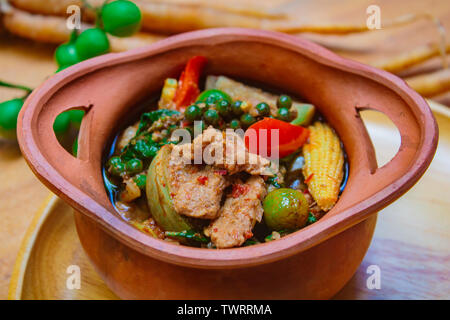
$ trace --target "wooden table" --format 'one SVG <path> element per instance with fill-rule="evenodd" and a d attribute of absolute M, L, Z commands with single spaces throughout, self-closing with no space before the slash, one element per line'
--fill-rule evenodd
<path fill-rule="evenodd" d="M 442 116 L 437 117 L 440 130 L 440 144 L 434 160 L 422 179 L 403 197 L 380 213 L 374 239 L 365 260 L 352 280 L 337 296 L 337 298 L 374 298 L 378 299 L 395 298 L 435 298 L 446 299 L 450 298 L 450 199 L 449 195 L 450 185 L 450 119 Z M 38 207 L 48 194 L 48 190 L 34 177 L 21 156 L 17 145 L 0 141 L 0 240 L 0 299 L 6 298 L 10 276 L 20 243 L 31 218 Z M 53 48 L 24 41 L 1 37 L 0 42 L 0 73 L 2 78 L 33 87 L 38 85 L 57 69 L 52 60 Z M 381 270 L 381 290 L 368 290 L 365 285 L 368 276 L 366 272 L 368 265 L 378 265 Z M 0 101 L 14 97 L 17 92 L 0 88 Z M 381 143 L 390 143 L 390 139 L 382 136 L 383 130 L 374 131 L 382 134 L 375 139 Z"/>

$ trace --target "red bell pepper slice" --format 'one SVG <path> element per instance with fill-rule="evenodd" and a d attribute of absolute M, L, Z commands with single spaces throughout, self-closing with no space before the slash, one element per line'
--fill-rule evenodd
<path fill-rule="evenodd" d="M 278 152 L 278 158 L 282 158 L 287 156 L 298 150 L 307 140 L 309 136 L 309 130 L 301 126 L 291 124 L 287 122 L 271 118 L 265 118 L 255 123 L 248 128 L 245 134 L 245 142 L 247 149 L 251 152 L 268 157 L 276 157 L 276 152 Z M 274 133 L 273 129 L 278 129 L 279 141 L 278 145 L 272 146 L 271 138 Z M 252 140 L 256 138 L 256 141 Z"/>
<path fill-rule="evenodd" d="M 174 102 L 178 109 L 182 111 L 189 105 L 193 103 L 198 96 L 200 92 L 198 83 L 202 71 L 207 62 L 206 58 L 202 56 L 194 56 L 188 61 L 184 70 L 181 74 L 176 92 L 174 98 Z"/>

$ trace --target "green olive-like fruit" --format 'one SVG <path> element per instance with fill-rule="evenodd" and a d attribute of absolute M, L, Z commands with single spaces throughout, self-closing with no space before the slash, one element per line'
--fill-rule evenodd
<path fill-rule="evenodd" d="M 142 17 L 141 12 L 137 5 L 130 1 L 124 0 L 116 0 L 104 5 L 101 11 L 101 16 L 103 23 L 105 31 L 115 36 L 120 37 L 126 37 L 130 36 L 138 31 L 140 27 Z"/>
<path fill-rule="evenodd" d="M 72 155 L 75 157 L 77 157 L 78 151 L 78 138 L 75 138 L 74 143 L 72 145 Z"/>
<path fill-rule="evenodd" d="M 55 59 L 59 67 L 67 67 L 75 64 L 81 61 L 80 60 L 80 59 L 74 43 L 64 43 L 57 48 L 55 52 Z"/>
<path fill-rule="evenodd" d="M 286 229 L 293 230 L 304 227 L 307 223 L 309 206 L 308 202 L 303 193 L 297 190 L 288 188 L 280 188 L 272 191 L 266 196 L 263 202 L 264 214 L 264 220 L 267 226 L 273 230 L 282 230 Z"/>
<path fill-rule="evenodd" d="M 83 110 L 77 110 L 73 109 L 75 110 L 69 110 L 68 112 L 70 117 L 70 121 L 75 127 L 79 129 L 83 118 L 85 113 Z"/>
<path fill-rule="evenodd" d="M 24 102 L 23 99 L 17 98 L 0 103 L 0 137 L 10 140 L 16 140 L 17 137 L 16 132 L 17 123 L 18 115 Z"/>
<path fill-rule="evenodd" d="M 65 133 L 68 129 L 70 124 L 70 116 L 69 112 L 66 111 L 58 115 L 55 120 L 53 126 L 54 131 L 56 135 L 60 135 Z"/>
<path fill-rule="evenodd" d="M 81 60 L 84 60 L 107 53 L 110 48 L 109 41 L 105 32 L 98 28 L 92 28 L 84 31 L 79 35 L 75 43 L 75 47 L 78 54 Z"/>

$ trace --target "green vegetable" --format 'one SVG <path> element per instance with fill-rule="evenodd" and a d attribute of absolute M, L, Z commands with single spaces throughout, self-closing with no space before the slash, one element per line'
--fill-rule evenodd
<path fill-rule="evenodd" d="M 159 150 L 159 146 L 149 138 L 145 139 L 143 139 L 136 141 L 135 145 L 129 148 L 129 150 L 132 151 L 130 154 L 134 155 L 141 159 L 149 158 L 153 158 L 157 153 Z M 125 153 L 124 153 L 122 157 L 125 158 L 127 157 Z"/>
<path fill-rule="evenodd" d="M 207 103 L 214 104 L 221 100 L 226 100 L 230 105 L 232 102 L 232 100 L 230 96 L 226 93 L 220 90 L 216 89 L 212 89 L 204 91 L 198 96 L 197 101 L 199 101 Z"/>
<path fill-rule="evenodd" d="M 234 119 L 230 121 L 230 128 L 235 129 L 237 129 L 241 127 L 240 121 L 238 119 Z"/>
<path fill-rule="evenodd" d="M 186 230 L 193 230 L 195 229 L 190 219 L 177 213 L 173 206 L 171 191 L 169 180 L 169 171 L 167 165 L 169 162 L 171 151 L 168 146 L 163 146 L 153 160 L 148 170 L 147 177 L 146 194 L 149 208 L 152 216 L 162 229 L 176 232 L 180 232 Z"/>
<path fill-rule="evenodd" d="M 308 218 L 307 223 L 308 225 L 316 222 L 317 220 L 315 216 L 310 212 L 308 214 Z"/>
<path fill-rule="evenodd" d="M 282 95 L 278 98 L 277 102 L 277 106 L 280 108 L 287 108 L 289 109 L 292 105 L 292 100 L 290 96 L 286 95 Z"/>
<path fill-rule="evenodd" d="M 55 54 L 55 59 L 59 67 L 67 67 L 75 64 L 81 61 L 79 57 L 74 43 L 68 42 L 70 43 L 65 43 L 61 45 L 56 49 Z"/>
<path fill-rule="evenodd" d="M 240 119 L 241 124 L 245 127 L 249 127 L 251 125 L 256 122 L 256 120 L 253 116 L 248 113 L 246 113 L 242 115 Z"/>
<path fill-rule="evenodd" d="M 257 110 L 259 115 L 262 116 L 268 116 L 270 113 L 270 108 L 268 104 L 264 102 L 263 102 L 256 105 L 256 110 Z"/>
<path fill-rule="evenodd" d="M 251 239 L 248 239 L 241 245 L 245 247 L 245 246 L 249 246 L 258 244 L 261 242 L 259 241 L 255 238 L 249 238 Z"/>
<path fill-rule="evenodd" d="M 57 73 L 69 67 L 70 66 L 62 66 L 58 67 L 58 69 L 54 72 Z"/>
<path fill-rule="evenodd" d="M 146 185 L 147 176 L 144 174 L 139 174 L 134 177 L 133 180 L 136 184 L 141 190 L 145 189 Z"/>
<path fill-rule="evenodd" d="M 60 135 L 64 133 L 68 130 L 70 122 L 70 115 L 67 111 L 58 115 L 55 120 L 53 126 L 54 131 L 56 135 Z"/>
<path fill-rule="evenodd" d="M 125 167 L 128 174 L 134 174 L 142 171 L 143 169 L 143 164 L 141 160 L 134 158 L 136 159 L 131 159 L 126 162 Z"/>
<path fill-rule="evenodd" d="M 244 112 L 241 107 L 242 103 L 242 101 L 236 101 L 231 105 L 232 113 L 236 116 L 241 116 Z"/>
<path fill-rule="evenodd" d="M 77 157 L 78 147 L 78 138 L 75 138 L 75 140 L 72 146 L 72 152 L 73 156 Z"/>
<path fill-rule="evenodd" d="M 154 122 L 165 116 L 171 116 L 180 114 L 180 112 L 174 110 L 164 109 L 159 109 L 152 111 L 148 112 L 141 115 L 139 126 L 137 131 L 136 136 L 138 136 L 144 131 L 150 127 L 153 123 Z"/>
<path fill-rule="evenodd" d="M 107 164 L 108 166 L 109 167 L 117 165 L 118 163 L 122 163 L 122 161 L 120 157 L 118 156 L 114 156 L 109 159 Z"/>
<path fill-rule="evenodd" d="M 116 162 L 112 165 L 110 166 L 109 170 L 112 175 L 117 176 L 121 176 L 126 170 L 125 165 L 121 160 L 120 162 Z"/>
<path fill-rule="evenodd" d="M 220 118 L 218 113 L 217 111 L 213 109 L 208 109 L 204 114 L 204 120 L 209 124 L 214 125 L 218 123 Z"/>
<path fill-rule="evenodd" d="M 104 5 L 101 11 L 101 17 L 103 21 L 103 25 L 106 32 L 118 37 L 125 37 L 130 36 L 135 33 L 139 30 L 142 17 L 139 8 L 133 2 L 129 1 L 121 0 L 116 1 Z"/>
<path fill-rule="evenodd" d="M 82 119 L 84 116 L 85 112 L 82 110 L 70 110 L 66 112 L 70 113 L 69 114 L 71 123 L 77 128 L 79 128 L 81 124 Z"/>
<path fill-rule="evenodd" d="M 175 238 L 179 238 L 189 240 L 193 240 L 197 242 L 203 243 L 207 243 L 211 240 L 200 233 L 193 230 L 189 230 L 187 231 L 175 232 L 171 231 L 167 231 L 165 232 L 165 236 Z"/>
<path fill-rule="evenodd" d="M 75 43 L 75 47 L 79 57 L 82 60 L 84 60 L 107 53 L 110 48 L 109 41 L 104 31 L 98 28 L 92 28 L 84 31 L 79 35 Z"/>
<path fill-rule="evenodd" d="M 226 117 L 230 114 L 231 109 L 230 102 L 226 100 L 219 100 L 221 101 L 217 102 L 216 107 L 217 110 L 221 116 Z"/>
<path fill-rule="evenodd" d="M 273 230 L 281 230 L 286 229 L 291 230 L 300 228 L 306 225 L 308 217 L 308 211 L 309 207 L 308 202 L 303 194 L 297 190 L 286 188 L 281 188 L 272 191 L 266 196 L 263 202 L 264 214 L 264 219 L 267 226 Z"/>
<path fill-rule="evenodd" d="M 24 103 L 23 99 L 17 98 L 0 103 L 0 136 L 9 139 L 14 140 L 16 137 L 16 133 L 17 121 L 18 115 Z"/>
<path fill-rule="evenodd" d="M 291 124 L 305 126 L 309 125 L 313 117 L 315 112 L 315 108 L 314 105 L 310 104 L 306 104 L 294 103 L 291 109 L 292 110 L 293 109 L 296 114 L 296 115 L 295 119 L 291 121 Z"/>
<path fill-rule="evenodd" d="M 278 181 L 278 177 L 274 176 L 275 177 L 270 177 L 265 181 L 269 184 L 277 188 L 281 188 L 282 187 L 279 183 Z"/>
<path fill-rule="evenodd" d="M 192 105 L 187 108 L 186 109 L 184 114 L 186 119 L 192 122 L 196 120 L 202 119 L 201 118 L 202 114 L 202 110 L 196 105 Z"/>
<path fill-rule="evenodd" d="M 283 107 L 279 109 L 278 108 L 277 114 L 277 118 L 280 120 L 285 121 L 289 121 L 290 119 L 290 113 L 288 108 Z"/>

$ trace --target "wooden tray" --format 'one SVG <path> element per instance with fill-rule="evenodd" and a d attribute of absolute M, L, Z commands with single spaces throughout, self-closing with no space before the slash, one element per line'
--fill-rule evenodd
<path fill-rule="evenodd" d="M 412 299 L 450 298 L 450 246 L 450 226 L 448 216 L 450 204 L 445 185 L 450 180 L 450 169 L 448 162 L 450 151 L 450 118 L 444 115 L 436 114 L 440 130 L 440 140 L 437 153 L 428 171 L 415 187 L 399 200 L 380 213 L 376 232 L 370 248 L 363 262 L 353 278 L 335 297 L 339 299 Z M 74 222 L 72 209 L 54 195 L 50 195 L 34 217 L 26 234 L 19 252 L 11 279 L 8 299 L 117 299 L 95 272 L 83 250 L 77 236 Z M 388 161 L 395 153 L 399 143 L 395 128 L 385 117 L 373 111 L 362 115 L 377 151 L 377 160 L 382 163 Z M 381 289 L 367 289 L 366 282 L 368 277 L 367 268 L 371 265 L 378 265 L 381 271 Z M 81 289 L 67 289 L 66 283 L 69 276 L 66 269 L 73 264 L 79 266 L 81 273 Z"/>

